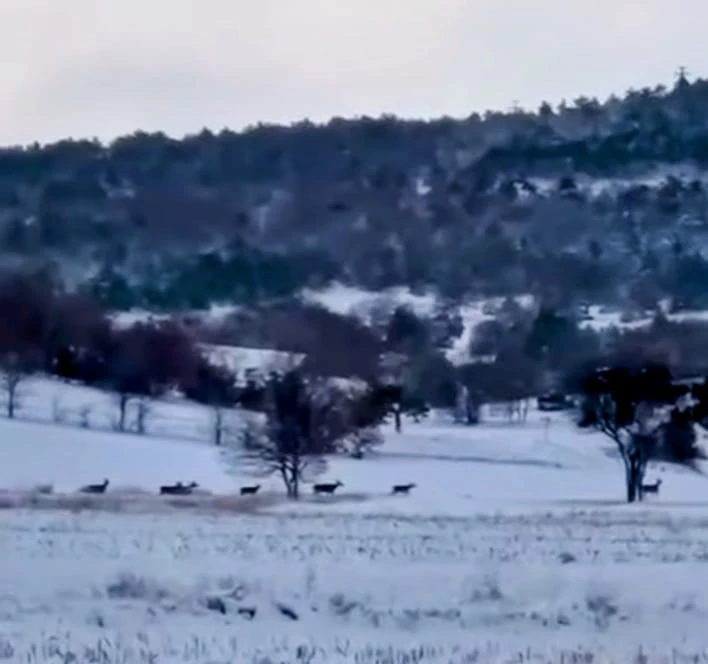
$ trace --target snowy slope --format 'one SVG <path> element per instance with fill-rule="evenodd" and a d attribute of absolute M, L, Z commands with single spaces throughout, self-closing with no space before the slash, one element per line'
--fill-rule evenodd
<path fill-rule="evenodd" d="M 367 513 L 395 513 L 441 515 L 462 515 L 503 508 L 566 504 L 599 504 L 623 500 L 620 467 L 607 440 L 595 433 L 578 430 L 564 415 L 547 416 L 532 409 L 526 424 L 491 420 L 475 428 L 453 424 L 441 414 L 417 424 L 405 422 L 403 434 L 396 434 L 389 425 L 384 430 L 384 444 L 362 461 L 343 457 L 331 459 L 321 481 L 340 480 L 345 484 L 334 498 L 314 498 L 305 486 L 305 505 L 296 509 Z M 23 400 L 24 415 L 45 412 L 44 423 L 0 420 L 0 489 L 28 488 L 51 482 L 57 491 L 72 491 L 80 485 L 110 477 L 111 486 L 140 487 L 152 493 L 160 484 L 193 480 L 206 490 L 216 493 L 234 493 L 240 485 L 260 482 L 264 491 L 283 496 L 278 476 L 256 480 L 239 462 L 229 462 L 208 440 L 210 411 L 181 401 L 157 403 L 151 416 L 148 436 L 115 433 L 109 425 L 116 412 L 108 394 L 46 380 L 36 383 Z M 663 473 L 662 504 L 708 501 L 708 482 L 702 476 L 669 469 L 650 469 L 650 476 Z M 75 427 L 70 416 L 81 403 L 92 403 L 94 431 Z M 68 414 L 64 426 L 53 425 L 48 414 L 58 394 Z M 412 482 L 417 485 L 408 497 L 390 496 L 392 485 Z M 244 416 L 234 412 L 233 426 L 238 426 Z M 293 510 L 289 504 L 280 509 Z"/>
<path fill-rule="evenodd" d="M 17 414 L 19 418 L 35 422 L 59 424 L 76 427 L 85 426 L 92 430 L 114 430 L 117 421 L 118 411 L 116 397 L 109 392 L 77 384 L 72 384 L 50 377 L 36 377 L 21 383 L 18 399 Z M 166 398 L 158 400 L 151 400 L 149 413 L 146 419 L 146 433 L 176 439 L 203 441 L 209 440 L 212 414 L 211 410 L 199 404 L 179 398 Z M 135 403 L 128 407 L 127 425 L 130 429 L 135 425 Z"/>
<path fill-rule="evenodd" d="M 0 487 L 7 489 L 29 489 L 43 483 L 52 483 L 56 491 L 72 491 L 85 484 L 99 482 L 108 477 L 115 487 L 137 487 L 154 492 L 161 484 L 170 484 L 176 481 L 195 481 L 213 491 L 233 491 L 233 482 L 225 473 L 213 449 L 207 446 L 190 442 L 89 430 L 32 423 L 10 421 L 2 419 L 0 425 Z"/>

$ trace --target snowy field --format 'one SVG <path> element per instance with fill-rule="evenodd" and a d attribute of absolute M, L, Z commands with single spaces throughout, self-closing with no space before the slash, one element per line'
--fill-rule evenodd
<path fill-rule="evenodd" d="M 4 512 L 1 527 L 0 658 L 15 662 L 515 662 L 632 661 L 641 649 L 656 661 L 694 661 L 677 656 L 703 653 L 708 605 L 702 591 L 708 578 L 706 517 L 638 512 L 631 514 L 580 510 L 531 515 L 492 515 L 463 518 L 323 515 L 294 518 L 285 516 L 229 517 L 71 515 L 57 512 Z"/>
<path fill-rule="evenodd" d="M 480 427 L 466 428 L 437 416 L 416 425 L 405 422 L 402 436 L 386 430 L 384 445 L 367 460 L 334 459 L 320 480 L 344 482 L 334 497 L 314 497 L 306 486 L 299 504 L 287 503 L 278 477 L 253 479 L 210 445 L 214 412 L 173 398 L 151 403 L 146 435 L 116 434 L 117 404 L 108 393 L 41 378 L 23 385 L 18 422 L 0 421 L 0 661 L 40 663 L 284 663 L 349 662 L 379 664 L 522 662 L 589 664 L 593 662 L 708 662 L 708 594 L 708 476 L 665 467 L 650 467 L 647 481 L 662 477 L 661 493 L 641 505 L 625 506 L 621 467 L 610 444 L 598 434 L 579 431 L 561 415 L 548 418 L 533 410 L 524 425 L 489 418 Z M 404 303 L 428 317 L 440 306 L 437 297 L 395 288 L 381 295 L 336 285 L 302 296 L 337 312 L 367 319 Z M 503 299 L 462 302 L 463 333 L 446 353 L 455 365 L 467 361 L 475 327 L 493 318 Z M 270 351 L 209 347 L 212 359 L 239 369 L 292 361 Z M 595 305 L 583 325 L 598 329 L 635 327 L 651 323 L 651 317 L 630 320 Z M 201 487 L 195 496 L 166 498 L 156 495 L 160 484 L 196 481 Z M 78 486 L 112 480 L 104 497 L 76 494 Z M 392 484 L 416 484 L 409 496 L 391 496 Z M 145 319 L 145 311 L 117 315 L 118 325 Z M 240 497 L 239 486 L 261 483 L 257 497 Z M 706 312 L 670 315 L 674 319 L 706 319 Z M 227 306 L 207 313 L 215 319 L 231 311 Z M 128 414 L 128 428 L 136 428 L 134 404 Z M 521 306 L 533 306 L 530 297 L 518 297 Z"/>
<path fill-rule="evenodd" d="M 353 662 L 364 663 L 708 661 L 708 640 L 704 631 L 708 608 L 708 477 L 655 466 L 647 478 L 663 477 L 661 493 L 640 506 L 624 506 L 621 469 L 603 437 L 578 430 L 559 414 L 548 420 L 533 410 L 526 425 L 491 420 L 476 428 L 459 427 L 438 416 L 416 425 L 405 422 L 403 435 L 386 430 L 385 443 L 370 460 L 335 459 L 322 479 L 345 483 L 335 498 L 314 498 L 307 489 L 301 505 L 286 504 L 277 478 L 262 481 L 264 495 L 255 500 L 238 496 L 238 487 L 255 479 L 224 463 L 214 447 L 161 434 L 147 437 L 39 423 L 0 421 L 0 535 L 0 662 L 194 662 L 214 664 L 232 662 Z M 212 494 L 165 501 L 154 494 L 160 484 L 194 480 Z M 106 497 L 76 499 L 75 487 L 111 477 Z M 205 415 L 174 401 L 170 406 L 183 424 L 197 431 Z M 393 483 L 417 483 L 410 496 L 390 496 Z M 34 411 L 53 393 L 45 382 L 34 394 Z M 49 482 L 56 494 L 42 497 L 27 491 Z M 641 650 L 649 660 L 635 659 Z"/>
<path fill-rule="evenodd" d="M 67 383 L 57 378 L 40 376 L 29 378 L 21 384 L 17 399 L 17 418 L 26 421 L 56 425 L 70 429 L 68 436 L 74 435 L 75 428 L 114 432 L 118 421 L 118 402 L 115 395 L 105 391 L 75 383 Z M 145 434 L 175 440 L 206 442 L 212 440 L 214 411 L 196 402 L 191 402 L 179 397 L 166 397 L 149 400 L 148 410 L 145 420 Z M 137 429 L 137 401 L 132 399 L 127 408 L 125 427 L 129 431 Z M 4 413 L 6 400 L 4 396 L 0 399 L 0 412 Z"/>

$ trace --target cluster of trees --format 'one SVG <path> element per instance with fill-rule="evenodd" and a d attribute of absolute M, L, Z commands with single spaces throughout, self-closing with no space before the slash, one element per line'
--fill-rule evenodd
<path fill-rule="evenodd" d="M 198 342 L 280 349 L 306 357 L 302 368 L 309 376 L 358 378 L 372 384 L 383 381 L 396 386 L 403 409 L 453 406 L 461 382 L 483 402 L 517 400 L 556 386 L 572 392 L 576 374 L 585 364 L 599 357 L 618 362 L 630 358 L 665 363 L 679 376 L 708 368 L 706 324 L 702 322 L 673 322 L 658 313 L 650 325 L 634 329 L 597 331 L 583 324 L 576 311 L 548 301 L 526 310 L 510 297 L 493 317 L 477 326 L 469 344 L 470 361 L 454 367 L 445 356 L 452 343 L 458 344 L 463 328 L 459 312 L 453 304 L 443 303 L 430 316 L 417 315 L 409 306 L 386 306 L 384 301 L 357 316 L 336 314 L 322 307 L 291 299 L 239 310 L 218 322 L 161 320 L 117 328 L 90 294 L 67 291 L 46 273 L 0 273 L 0 308 L 4 313 L 0 326 L 0 362 L 28 371 L 42 371 L 119 392 L 157 396 L 175 389 L 200 402 L 233 402 L 233 376 L 206 361 Z"/>
<path fill-rule="evenodd" d="M 159 134 L 135 133 L 105 146 L 93 141 L 63 141 L 50 145 L 0 149 L 0 253 L 25 260 L 57 258 L 75 274 L 88 274 L 83 285 L 110 308 L 158 308 L 203 307 L 214 301 L 249 302 L 286 295 L 336 279 L 374 289 L 397 285 L 433 285 L 446 295 L 532 293 L 583 296 L 600 300 L 628 299 L 642 307 L 667 294 L 685 305 L 700 306 L 708 289 L 708 264 L 697 248 L 708 227 L 708 194 L 701 179 L 640 177 L 660 165 L 689 162 L 703 170 L 708 164 L 708 124 L 702 111 L 708 98 L 707 81 L 689 82 L 682 73 L 673 87 L 637 90 L 604 102 L 583 98 L 554 107 L 544 103 L 535 113 L 519 109 L 471 115 L 463 120 L 405 121 L 392 117 L 334 120 L 322 126 L 306 122 L 287 127 L 257 126 L 242 132 L 204 132 L 178 140 Z M 617 188 L 600 188 L 593 180 L 617 178 Z"/>
<path fill-rule="evenodd" d="M 306 376 L 296 369 L 274 378 L 265 387 L 264 417 L 250 424 L 226 446 L 227 459 L 258 474 L 281 476 L 289 497 L 298 499 L 302 482 L 310 481 L 327 468 L 327 455 L 346 449 L 357 456 L 381 442 L 377 427 L 400 405 L 400 393 L 393 397 L 388 386 L 362 384 L 356 388 L 342 391 Z M 697 441 L 696 425 L 708 429 L 708 380 L 678 382 L 666 365 L 637 362 L 586 368 L 579 381 L 581 427 L 594 427 L 612 440 L 623 464 L 627 502 L 642 501 L 644 476 L 649 462 L 658 460 L 683 465 L 698 470 L 697 461 L 707 457 Z"/>
<path fill-rule="evenodd" d="M 580 426 L 597 428 L 612 440 L 624 467 L 628 503 L 641 500 L 644 475 L 649 461 L 659 460 L 696 467 L 695 461 L 706 457 L 696 438 L 696 427 L 708 427 L 708 377 L 708 342 L 708 324 L 701 321 L 672 321 L 662 314 L 657 314 L 651 324 L 635 328 L 598 330 L 582 326 L 577 316 L 544 307 L 530 314 L 508 302 L 499 317 L 480 326 L 471 343 L 472 353 L 489 354 L 493 360 L 461 367 L 464 382 L 475 404 L 525 399 L 552 388 L 580 397 Z"/>
<path fill-rule="evenodd" d="M 651 459 L 697 467 L 694 462 L 705 457 L 696 437 L 696 425 L 708 428 L 708 381 L 696 379 L 701 366 L 708 367 L 707 325 L 698 323 L 673 323 L 660 317 L 646 328 L 598 333 L 581 329 L 575 320 L 543 310 L 501 325 L 506 335 L 500 348 L 487 349 L 495 354 L 492 360 L 452 367 L 432 340 L 436 326 L 405 308 L 397 308 L 386 323 L 380 346 L 394 357 L 388 383 L 361 383 L 358 389 L 341 391 L 315 377 L 295 370 L 284 377 L 275 377 L 261 389 L 263 419 L 249 429 L 228 448 L 231 457 L 259 472 L 280 474 L 290 495 L 297 498 L 300 482 L 310 479 L 326 467 L 326 455 L 341 450 L 345 440 L 349 451 L 360 454 L 378 441 L 377 426 L 391 415 L 399 428 L 402 415 L 423 415 L 429 403 L 454 408 L 462 391 L 468 396 L 468 423 L 477 423 L 476 412 L 481 404 L 497 402 L 517 403 L 520 417 L 525 411 L 521 403 L 540 394 L 545 380 L 580 397 L 580 426 L 597 428 L 612 440 L 624 467 L 628 502 L 642 499 L 643 476 Z M 681 380 L 690 374 L 694 381 Z M 426 372 L 420 366 L 433 367 Z"/>
<path fill-rule="evenodd" d="M 183 327 L 172 321 L 139 322 L 127 327 L 116 327 L 100 306 L 88 296 L 68 292 L 44 274 L 7 273 L 0 275 L 0 310 L 4 312 L 0 324 L 0 368 L 2 372 L 7 414 L 13 418 L 17 405 L 18 389 L 24 377 L 40 372 L 108 390 L 117 395 L 119 404 L 118 428 L 124 431 L 127 406 L 132 399 L 156 397 L 175 390 L 204 403 L 232 404 L 236 397 L 233 377 L 204 358 L 195 340 Z"/>
<path fill-rule="evenodd" d="M 386 381 L 397 394 L 395 412 L 412 417 L 423 413 L 426 407 L 458 409 L 463 386 L 470 402 L 462 405 L 463 416 L 474 422 L 480 406 L 486 403 L 523 401 L 553 389 L 577 394 L 580 375 L 595 363 L 615 364 L 630 361 L 666 364 L 677 378 L 708 371 L 708 324 L 698 321 L 675 322 L 658 313 L 650 325 L 624 329 L 596 329 L 584 323 L 581 311 L 556 305 L 551 300 L 527 309 L 509 297 L 493 317 L 478 325 L 469 342 L 469 358 L 452 364 L 447 354 L 453 343 L 459 350 L 463 328 L 457 307 L 444 303 L 429 315 L 418 314 L 408 306 L 394 306 L 384 298 L 351 316 L 338 315 L 314 305 L 291 302 L 235 313 L 218 326 L 200 333 L 218 343 L 273 347 L 306 355 L 303 369 L 315 376 L 354 376 L 370 383 Z"/>
<path fill-rule="evenodd" d="M 175 392 L 212 407 L 214 413 L 213 442 L 221 446 L 230 435 L 227 412 L 237 406 L 263 413 L 272 411 L 272 394 L 280 395 L 281 375 L 276 372 L 240 382 L 230 370 L 209 360 L 202 350 L 200 334 L 209 331 L 168 319 L 134 323 L 127 326 L 116 326 L 98 304 L 87 295 L 71 293 L 42 273 L 0 273 L 0 385 L 8 418 L 16 415 L 22 382 L 34 373 L 49 374 L 109 391 L 115 395 L 117 410 L 116 430 L 123 431 L 127 428 L 127 413 L 132 403 L 137 407 L 137 431 L 144 434 L 150 399 Z M 304 307 L 303 311 L 313 313 L 313 319 L 293 317 L 290 337 L 294 348 L 310 352 L 309 360 L 297 371 L 298 380 L 307 380 L 308 421 L 316 424 L 305 448 L 309 454 L 326 454 L 341 451 L 334 446 L 346 440 L 359 455 L 374 438 L 375 425 L 391 414 L 401 417 L 401 387 L 378 381 L 376 369 L 378 346 L 355 319 L 331 315 L 321 309 Z M 332 376 L 355 377 L 356 373 L 346 372 L 357 359 L 366 360 L 359 366 L 360 382 L 345 381 L 346 390 L 329 380 Z M 339 349 L 345 360 L 331 365 L 332 348 Z M 330 343 L 316 334 L 331 333 Z M 288 326 L 287 312 L 279 321 Z M 356 436 L 357 431 L 368 431 L 367 435 Z M 368 346 L 357 343 L 368 339 Z"/>
<path fill-rule="evenodd" d="M 482 322 L 476 329 L 470 342 L 470 354 L 474 361 L 459 368 L 462 381 L 482 403 L 520 399 L 554 389 L 569 393 L 578 393 L 581 375 L 591 366 L 602 364 L 610 366 L 637 363 L 666 365 L 677 378 L 708 374 L 708 323 L 700 320 L 671 320 L 662 313 L 657 313 L 649 323 L 641 326 L 595 328 L 583 320 L 583 314 L 577 311 L 545 305 L 526 310 L 509 300 L 495 318 Z"/>

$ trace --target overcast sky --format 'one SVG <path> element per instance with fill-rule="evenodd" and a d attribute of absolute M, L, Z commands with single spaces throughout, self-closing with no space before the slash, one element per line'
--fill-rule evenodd
<path fill-rule="evenodd" d="M 253 0 L 0 0 L 0 143 L 43 142 L 69 136 L 95 136 L 105 140 L 140 128 L 181 135 L 203 128 L 239 127 L 259 121 L 289 122 L 307 117 L 318 121 L 334 116 L 393 113 L 404 116 L 468 115 L 472 110 L 507 108 L 514 102 L 533 107 L 545 98 L 554 102 L 584 94 L 603 96 L 632 87 L 670 82 L 676 67 L 684 64 L 692 75 L 708 75 L 705 27 L 708 23 L 708 2 L 701 0 Z"/>

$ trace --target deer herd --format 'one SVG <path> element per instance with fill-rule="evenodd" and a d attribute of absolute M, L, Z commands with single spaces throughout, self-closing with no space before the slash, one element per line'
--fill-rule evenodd
<path fill-rule="evenodd" d="M 159 495 L 176 496 L 182 496 L 191 495 L 200 486 L 193 481 L 188 484 L 178 482 L 172 485 L 164 485 L 159 488 Z M 338 488 L 344 486 L 342 482 L 338 480 L 333 483 L 317 483 L 313 484 L 313 493 L 316 495 L 334 495 Z M 105 494 L 110 483 L 108 479 L 104 479 L 102 483 L 85 485 L 78 490 L 82 493 L 89 494 Z M 401 484 L 393 485 L 391 492 L 392 495 L 408 495 L 412 489 L 416 487 L 416 483 Z M 261 487 L 261 484 L 242 486 L 239 492 L 241 496 L 252 496 L 257 494 Z"/>
<path fill-rule="evenodd" d="M 188 484 L 178 482 L 172 485 L 164 485 L 159 488 L 159 495 L 176 496 L 185 496 L 192 495 L 195 489 L 200 486 L 193 481 Z M 313 494 L 318 495 L 334 495 L 338 488 L 344 486 L 340 480 L 333 483 L 313 483 Z M 105 494 L 110 480 L 104 479 L 102 483 L 85 485 L 79 489 L 80 493 L 93 494 Z M 391 495 L 408 495 L 412 489 L 416 487 L 415 483 L 392 485 Z M 658 494 L 662 481 L 659 477 L 654 483 L 642 484 L 642 492 L 648 494 Z M 241 486 L 240 491 L 240 496 L 255 496 L 260 489 L 261 484 Z"/>

